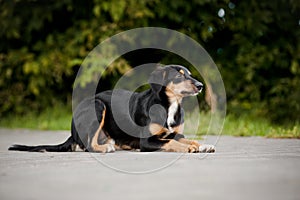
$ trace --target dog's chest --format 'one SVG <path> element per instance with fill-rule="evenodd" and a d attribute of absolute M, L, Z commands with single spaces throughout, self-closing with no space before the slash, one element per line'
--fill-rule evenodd
<path fill-rule="evenodd" d="M 173 132 L 172 125 L 174 125 L 176 123 L 175 120 L 175 116 L 177 113 L 179 108 L 179 104 L 177 102 L 174 102 L 169 106 L 168 111 L 167 122 L 168 130 L 169 128 L 170 132 Z"/>

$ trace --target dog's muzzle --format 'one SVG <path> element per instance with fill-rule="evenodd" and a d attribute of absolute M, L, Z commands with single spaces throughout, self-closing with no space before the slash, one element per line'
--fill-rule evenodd
<path fill-rule="evenodd" d="M 203 84 L 202 83 L 197 81 L 197 82 L 194 83 L 194 84 L 198 90 L 198 94 L 199 93 L 201 92 L 203 88 Z"/>

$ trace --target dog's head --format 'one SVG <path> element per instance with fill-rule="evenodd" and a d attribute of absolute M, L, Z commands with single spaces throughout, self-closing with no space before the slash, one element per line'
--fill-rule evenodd
<path fill-rule="evenodd" d="M 149 82 L 151 86 L 152 90 L 160 96 L 161 94 L 159 93 L 163 92 L 170 98 L 182 98 L 188 96 L 194 96 L 198 94 L 202 91 L 203 87 L 203 84 L 199 81 L 193 78 L 191 75 L 190 71 L 185 68 L 185 67 L 178 65 L 167 65 L 163 67 L 159 67 L 154 71 L 153 71 L 150 77 Z"/>

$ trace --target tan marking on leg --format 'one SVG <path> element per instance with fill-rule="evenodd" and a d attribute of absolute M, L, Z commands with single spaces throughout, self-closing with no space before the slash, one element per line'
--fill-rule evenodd
<path fill-rule="evenodd" d="M 91 146 L 93 151 L 98 152 L 104 153 L 109 152 L 114 152 L 115 150 L 114 145 L 114 141 L 112 145 L 110 137 L 105 144 L 101 145 L 98 144 L 98 139 L 101 131 L 103 127 L 105 118 L 106 111 L 104 108 L 102 115 L 102 119 L 98 129 L 97 130 L 93 138 L 92 137 Z"/>
<path fill-rule="evenodd" d="M 115 149 L 118 150 L 132 150 L 133 148 L 131 146 L 124 144 L 114 144 Z"/>
<path fill-rule="evenodd" d="M 197 147 L 199 152 L 202 153 L 211 153 L 215 152 L 215 147 L 212 145 L 205 144 L 201 144 L 197 141 L 195 140 L 191 140 L 183 138 L 182 138 L 178 140 L 180 143 L 192 145 Z"/>
<path fill-rule="evenodd" d="M 149 130 L 152 135 L 160 135 L 160 134 L 169 132 L 169 130 L 161 125 L 156 123 L 151 123 L 149 126 Z"/>
<path fill-rule="evenodd" d="M 180 143 L 187 144 L 197 146 L 199 149 L 200 145 L 199 142 L 195 140 L 190 140 L 185 138 L 181 138 L 178 140 Z"/>
<path fill-rule="evenodd" d="M 121 145 L 121 149 L 124 150 L 132 150 L 133 148 L 131 146 L 127 145 Z"/>
<path fill-rule="evenodd" d="M 180 126 L 173 127 L 174 132 L 176 133 L 183 134 L 184 128 L 184 123 L 182 124 L 178 125 Z"/>
<path fill-rule="evenodd" d="M 116 150 L 135 150 L 140 148 L 140 140 L 138 139 L 136 139 L 129 142 L 130 143 L 122 144 L 115 144 L 114 146 Z"/>
<path fill-rule="evenodd" d="M 163 150 L 169 152 L 176 152 L 191 153 L 195 153 L 199 151 L 199 147 L 198 147 L 194 145 L 184 144 L 172 139 L 167 143 L 162 146 L 162 148 Z"/>

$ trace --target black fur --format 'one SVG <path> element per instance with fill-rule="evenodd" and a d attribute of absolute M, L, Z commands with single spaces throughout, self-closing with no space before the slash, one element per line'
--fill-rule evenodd
<path fill-rule="evenodd" d="M 74 146 L 75 142 L 72 136 L 70 136 L 64 143 L 57 145 L 45 145 L 35 146 L 17 145 L 10 146 L 8 150 L 26 151 L 37 152 L 42 152 L 46 151 L 51 152 L 67 152 L 74 151 Z"/>

